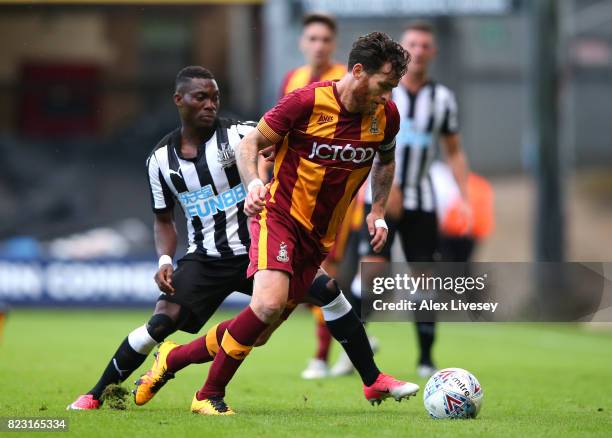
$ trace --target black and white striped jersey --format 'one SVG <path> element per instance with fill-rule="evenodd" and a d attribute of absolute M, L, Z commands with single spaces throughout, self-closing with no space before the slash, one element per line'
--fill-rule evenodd
<path fill-rule="evenodd" d="M 401 84 L 393 90 L 393 99 L 397 106 L 400 116 L 400 129 L 396 138 L 396 154 L 395 183 L 401 187 L 403 194 L 403 203 L 404 209 L 430 212 L 435 211 L 435 204 L 433 184 L 429 175 L 429 169 L 438 152 L 438 142 L 440 135 L 457 133 L 459 129 L 457 104 L 453 93 L 445 86 L 428 80 L 416 94 L 412 94 Z M 365 196 L 366 203 L 371 203 L 371 190 L 368 183 Z"/>
<path fill-rule="evenodd" d="M 226 257 L 247 254 L 250 242 L 247 218 L 243 211 L 244 200 L 247 193 L 238 171 L 235 159 L 235 148 L 243 137 L 255 127 L 255 123 L 247 122 L 238 122 L 219 118 L 215 131 L 211 138 L 200 147 L 197 157 L 193 159 L 186 159 L 181 156 L 181 136 L 179 128 L 164 137 L 155 148 L 147 160 L 148 174 L 154 212 L 162 212 L 173 208 L 177 202 L 182 206 L 187 222 L 189 246 L 187 253 L 199 252 L 212 257 Z"/>

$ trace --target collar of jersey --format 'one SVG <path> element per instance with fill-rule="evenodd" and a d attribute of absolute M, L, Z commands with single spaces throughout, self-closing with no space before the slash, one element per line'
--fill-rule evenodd
<path fill-rule="evenodd" d="M 197 162 L 201 157 L 205 150 L 206 145 L 213 137 L 216 133 L 219 125 L 218 117 L 215 123 L 215 128 L 209 138 L 204 139 L 202 143 L 199 145 L 197 155 L 193 158 L 187 158 L 183 156 L 180 149 L 181 141 L 181 127 L 177 128 L 172 134 L 170 139 L 170 143 L 179 158 L 186 161 Z"/>

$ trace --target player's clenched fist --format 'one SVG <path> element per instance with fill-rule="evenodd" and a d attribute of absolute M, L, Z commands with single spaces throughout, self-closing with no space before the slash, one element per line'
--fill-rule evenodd
<path fill-rule="evenodd" d="M 372 236 L 370 243 L 375 253 L 379 253 L 383 248 L 386 242 L 388 233 L 388 227 L 382 215 L 376 214 L 372 212 L 367 215 L 366 220 L 367 225 L 370 236 Z"/>
<path fill-rule="evenodd" d="M 244 209 L 244 213 L 248 216 L 254 216 L 262 211 L 265 204 L 265 198 L 268 189 L 261 180 L 255 179 L 249 183 L 248 188 L 248 193 L 245 200 Z"/>
<path fill-rule="evenodd" d="M 154 279 L 158 286 L 161 291 L 168 294 L 174 294 L 175 290 L 172 284 L 173 264 L 165 264 L 160 266 L 154 277 Z"/>

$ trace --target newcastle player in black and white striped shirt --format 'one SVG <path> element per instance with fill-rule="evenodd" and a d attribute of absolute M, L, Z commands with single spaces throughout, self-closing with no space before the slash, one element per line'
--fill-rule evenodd
<path fill-rule="evenodd" d="M 412 59 L 407 72 L 393 92 L 393 98 L 400 114 L 400 130 L 396 139 L 396 167 L 394 183 L 388 202 L 386 221 L 389 225 L 389 233 L 385 249 L 378 254 L 371 252 L 369 243 L 370 237 L 365 228 L 362 232 L 359 248 L 362 262 L 380 262 L 390 260 L 394 234 L 399 234 L 403 252 L 408 262 L 433 262 L 438 242 L 438 226 L 435 208 L 435 195 L 429 171 L 430 166 L 438 154 L 438 144 L 442 145 L 447 163 L 452 171 L 463 198 L 462 210 L 467 230 L 471 222 L 471 211 L 467 202 L 467 180 L 469 169 L 460 141 L 456 101 L 454 95 L 447 87 L 428 78 L 428 67 L 436 52 L 433 28 L 426 22 L 415 22 L 407 27 L 402 38 L 402 46 L 411 53 Z M 417 329 L 421 352 L 417 369 L 422 378 L 431 375 L 435 370 L 431 356 L 435 332 L 434 322 L 418 322 Z M 352 291 L 356 297 L 361 297 L 361 279 L 359 275 L 353 280 Z M 334 374 L 343 374 L 345 368 L 339 362 Z M 365 204 L 367 213 L 371 196 L 366 189 Z"/>
<path fill-rule="evenodd" d="M 102 393 L 108 385 L 122 382 L 141 365 L 156 344 L 162 343 L 153 368 L 139 379 L 134 394 L 136 404 L 141 405 L 149 401 L 174 373 L 192 363 L 211 361 L 219 348 L 230 348 L 223 343 L 231 320 L 223 322 L 212 328 L 202 337 L 180 347 L 164 338 L 178 330 L 196 334 L 228 295 L 235 291 L 252 294 L 252 278 L 246 278 L 250 240 L 243 208 L 248 189 L 242 184 L 235 161 L 234 150 L 243 137 L 254 128 L 252 124 L 235 122 L 216 117 L 220 101 L 218 87 L 211 73 L 202 67 L 193 66 L 182 69 L 176 77 L 174 98 L 181 120 L 181 126 L 163 138 L 148 158 L 147 165 L 154 215 L 155 244 L 159 257 L 159 269 L 154 277 L 161 291 L 153 315 L 146 324 L 132 331 L 122 342 L 93 388 L 69 405 L 67 409 L 88 410 L 100 408 Z M 309 302 L 320 305 L 331 333 L 343 346 L 365 382 L 376 379 L 380 372 L 375 364 L 363 325 L 333 279 L 320 270 L 308 293 Z M 186 255 L 179 260 L 175 272 L 172 258 L 176 252 L 177 236 L 173 215 L 174 204 L 180 204 L 187 220 L 189 245 Z M 256 345 L 262 345 L 282 321 L 271 325 L 257 340 Z M 227 413 L 227 408 L 221 399 L 208 406 L 214 413 Z"/>
<path fill-rule="evenodd" d="M 244 135 L 253 129 L 253 125 L 226 120 L 217 116 L 220 100 L 219 90 L 212 74 L 204 67 L 185 67 L 177 75 L 173 99 L 181 118 L 181 126 L 167 135 L 160 141 L 146 161 L 154 216 L 154 237 L 159 259 L 159 268 L 154 278 L 162 293 L 157 302 L 153 315 L 147 323 L 131 332 L 123 341 L 111 359 L 96 385 L 70 405 L 69 409 L 98 409 L 103 390 L 110 384 L 122 382 L 142 364 L 153 347 L 178 329 L 196 334 L 226 297 L 235 290 L 251 294 L 252 282 L 246 278 L 248 260 L 249 235 L 245 216 L 242 209 L 246 192 L 235 165 L 234 149 Z M 177 245 L 177 234 L 174 221 L 174 204 L 180 204 L 187 220 L 189 247 L 186 255 L 178 261 L 178 268 L 174 272 L 173 261 Z"/>

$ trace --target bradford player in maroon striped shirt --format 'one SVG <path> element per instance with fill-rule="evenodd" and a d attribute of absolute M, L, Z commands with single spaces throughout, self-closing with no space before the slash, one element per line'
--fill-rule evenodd
<path fill-rule="evenodd" d="M 192 401 L 192 412 L 225 416 L 234 412 L 224 403 L 225 388 L 259 336 L 287 317 L 304 296 L 305 287 L 311 283 L 321 263 L 334 242 L 336 231 L 349 204 L 372 169 L 373 206 L 367 220 L 372 237 L 371 244 L 376 252 L 383 247 L 388 232 L 384 218 L 386 203 L 393 177 L 395 136 L 399 127 L 399 114 L 390 99 L 391 92 L 405 71 L 410 55 L 398 44 L 382 33 L 375 32 L 357 39 L 349 56 L 349 72 L 338 82 L 316 83 L 288 95 L 263 117 L 256 130 L 243 139 L 238 148 L 237 163 L 249 192 L 245 201 L 244 212 L 255 217 L 251 224 L 252 241 L 248 274 L 254 276 L 254 289 L 251 303 L 228 324 L 205 384 Z M 374 362 L 365 331 L 345 297 L 339 290 L 336 297 L 322 306 L 331 330 L 344 334 L 343 346 L 349 356 L 359 364 L 358 370 L 363 381 L 365 397 L 373 403 L 391 396 L 398 400 L 415 394 L 419 388 L 415 384 L 399 381 L 379 371 Z M 257 151 L 276 143 L 274 177 L 268 189 L 257 177 Z"/>

